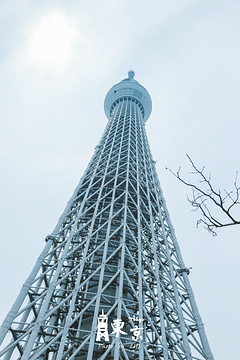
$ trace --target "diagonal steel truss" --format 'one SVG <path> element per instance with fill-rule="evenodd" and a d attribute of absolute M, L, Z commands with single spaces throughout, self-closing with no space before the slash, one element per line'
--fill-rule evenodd
<path fill-rule="evenodd" d="M 102 360 L 106 359 L 123 360 L 138 359 L 189 360 L 213 359 L 188 278 L 189 271 L 184 265 L 164 201 L 149 147 L 143 120 L 144 113 L 141 104 L 132 97 L 124 97 L 115 102 L 109 122 L 92 159 L 87 169 L 52 234 L 46 238 L 46 245 L 17 299 L 2 326 L 0 340 L 4 342 L 0 354 L 5 360 L 12 359 L 32 360 L 49 359 Z M 98 321 L 102 311 L 108 320 L 109 339 L 103 337 L 97 342 Z M 120 336 L 115 336 L 112 325 L 117 318 L 124 323 Z M 133 330 L 140 323 L 137 335 L 133 337 Z"/>

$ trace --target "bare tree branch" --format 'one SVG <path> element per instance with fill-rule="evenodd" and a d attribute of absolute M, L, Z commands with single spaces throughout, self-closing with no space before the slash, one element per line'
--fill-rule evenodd
<path fill-rule="evenodd" d="M 223 190 L 224 196 L 220 190 L 215 190 L 211 181 L 211 173 L 205 176 L 205 167 L 204 165 L 200 171 L 196 166 L 188 154 L 186 155 L 193 169 L 190 173 L 191 175 L 196 176 L 196 181 L 192 183 L 193 182 L 185 180 L 180 176 L 181 166 L 175 174 L 171 169 L 166 168 L 179 180 L 185 185 L 191 188 L 192 192 L 192 197 L 187 199 L 192 206 L 194 211 L 200 210 L 201 216 L 196 225 L 198 226 L 201 224 L 211 233 L 215 236 L 217 235 L 214 229 L 227 226 L 238 225 L 240 224 L 240 220 L 237 220 L 232 213 L 233 208 L 240 204 L 239 194 L 240 196 L 240 186 L 237 185 L 238 175 L 238 171 L 233 184 L 235 189 L 231 191 Z M 215 211 L 218 211 L 219 215 L 215 215 Z"/>

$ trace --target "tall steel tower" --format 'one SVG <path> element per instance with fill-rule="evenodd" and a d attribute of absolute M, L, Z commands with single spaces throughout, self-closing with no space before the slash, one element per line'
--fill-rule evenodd
<path fill-rule="evenodd" d="M 89 165 L 52 234 L 47 236 L 45 247 L 2 326 L 0 340 L 3 344 L 0 354 L 4 359 L 39 360 L 49 359 L 88 360 L 106 359 L 121 360 L 139 359 L 170 360 L 191 360 L 213 359 L 188 278 L 189 270 L 184 265 L 167 210 L 158 179 L 149 146 L 144 125 L 151 112 L 151 99 L 146 89 L 134 79 L 134 72 L 130 71 L 127 78 L 111 88 L 106 97 L 104 106 L 109 122 Z"/>

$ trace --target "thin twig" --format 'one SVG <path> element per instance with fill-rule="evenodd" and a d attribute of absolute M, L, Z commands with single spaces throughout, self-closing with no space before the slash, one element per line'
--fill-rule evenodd
<path fill-rule="evenodd" d="M 211 175 L 210 171 L 207 178 L 204 173 L 205 169 L 204 165 L 201 170 L 198 169 L 192 160 L 189 155 L 186 155 L 194 171 L 191 171 L 190 174 L 198 177 L 198 182 L 200 185 L 185 180 L 180 176 L 181 166 L 175 174 L 171 169 L 166 168 L 179 180 L 185 185 L 192 189 L 192 198 L 188 200 L 194 209 L 193 211 L 200 210 L 201 214 L 201 218 L 197 222 L 197 227 L 199 224 L 203 224 L 205 228 L 209 231 L 215 236 L 216 232 L 212 229 L 223 227 L 240 224 L 240 221 L 235 218 L 230 211 L 235 207 L 240 204 L 239 198 L 240 194 L 240 186 L 237 185 L 238 171 L 236 175 L 234 182 L 234 190 L 230 191 L 224 190 L 225 196 L 223 196 L 221 190 L 216 191 L 213 187 L 211 181 Z M 223 213 L 226 217 L 226 221 L 222 221 L 218 220 L 216 216 L 212 214 L 212 211 L 210 211 L 209 206 L 211 203 Z M 229 205 L 229 200 L 231 202 Z"/>

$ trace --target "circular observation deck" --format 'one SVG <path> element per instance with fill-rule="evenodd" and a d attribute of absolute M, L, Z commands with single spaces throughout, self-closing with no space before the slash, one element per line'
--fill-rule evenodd
<path fill-rule="evenodd" d="M 110 119 L 112 111 L 116 104 L 120 101 L 127 99 L 131 99 L 139 104 L 143 115 L 144 122 L 146 122 L 151 114 L 152 106 L 151 98 L 147 90 L 134 79 L 135 72 L 131 70 L 128 73 L 128 77 L 112 87 L 108 92 L 105 99 L 104 104 L 104 110 L 106 115 L 108 119 Z"/>

